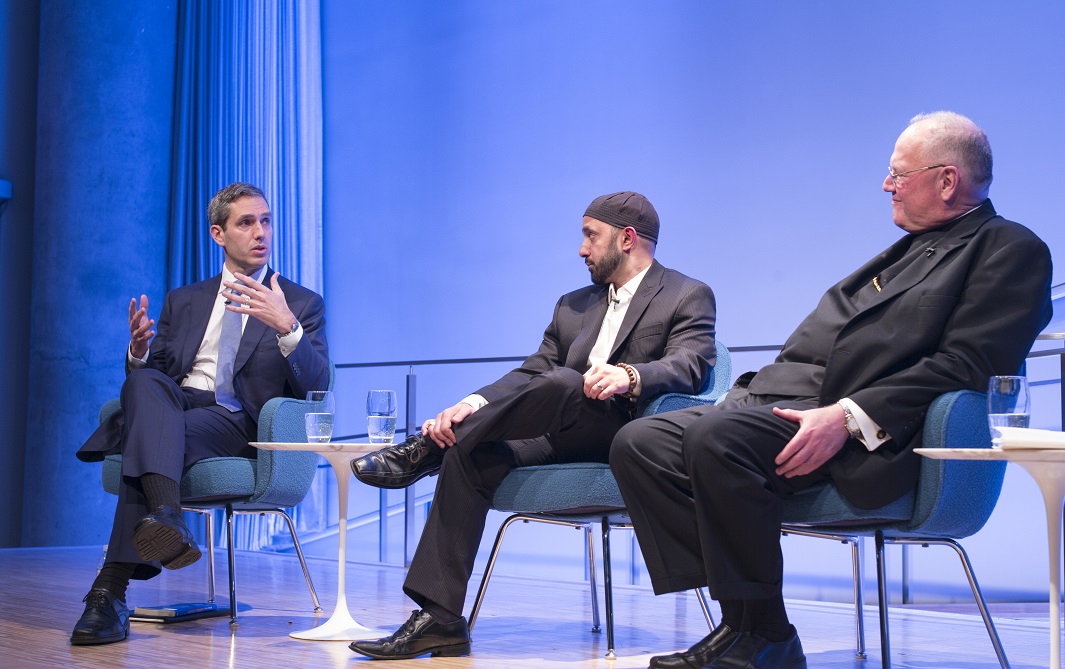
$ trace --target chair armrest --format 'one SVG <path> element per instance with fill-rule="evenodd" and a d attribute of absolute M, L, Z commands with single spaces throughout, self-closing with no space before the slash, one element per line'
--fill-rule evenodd
<path fill-rule="evenodd" d="M 959 539 L 973 534 L 983 526 L 993 510 L 1000 493 L 1006 465 L 1004 461 L 941 460 L 921 458 L 921 473 L 913 518 L 909 527 L 919 527 L 922 534 L 935 535 L 940 534 Z M 925 419 L 922 447 L 927 448 L 991 448 L 991 440 L 987 414 L 987 394 L 970 390 L 945 393 L 932 402 Z"/>
<path fill-rule="evenodd" d="M 108 417 L 118 411 L 121 406 L 119 398 L 115 398 L 107 401 L 101 408 L 99 414 L 99 421 L 101 425 Z"/>
<path fill-rule="evenodd" d="M 719 396 L 712 391 L 695 395 L 678 393 L 664 393 L 654 398 L 644 409 L 641 415 L 648 416 L 675 410 L 715 403 Z"/>
<path fill-rule="evenodd" d="M 718 341 L 716 347 L 716 364 L 710 369 L 704 386 L 698 394 L 664 393 L 653 398 L 642 411 L 641 416 L 647 416 L 674 410 L 715 403 L 727 393 L 731 383 L 732 366 L 730 353 L 727 347 Z"/>
<path fill-rule="evenodd" d="M 308 492 L 318 465 L 318 457 L 315 453 L 303 452 L 259 450 L 257 458 L 256 490 L 248 502 L 257 502 L 285 507 L 289 507 L 299 503 Z M 258 426 L 258 440 L 264 442 L 306 442 L 305 417 L 307 401 L 278 397 L 268 401 L 261 410 Z"/>

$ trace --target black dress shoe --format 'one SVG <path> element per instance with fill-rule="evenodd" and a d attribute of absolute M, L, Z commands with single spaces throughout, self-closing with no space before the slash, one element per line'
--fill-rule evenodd
<path fill-rule="evenodd" d="M 379 660 L 397 660 L 414 658 L 428 653 L 433 657 L 454 657 L 468 655 L 471 649 L 469 632 L 466 619 L 461 617 L 454 622 L 443 624 L 435 622 L 429 614 L 422 611 L 414 611 L 406 623 L 391 636 L 376 640 L 356 641 L 350 644 L 349 648 L 355 652 Z"/>
<path fill-rule="evenodd" d="M 792 625 L 790 637 L 784 641 L 772 642 L 750 632 L 741 632 L 735 642 L 716 659 L 705 667 L 705 669 L 807 669 L 807 662 L 795 629 Z"/>
<path fill-rule="evenodd" d="M 445 450 L 420 434 L 410 435 L 402 444 L 390 446 L 355 460 L 351 464 L 355 478 L 373 487 L 395 489 L 408 487 L 423 477 L 435 474 L 441 466 Z"/>
<path fill-rule="evenodd" d="M 74 627 L 70 640 L 71 645 L 97 645 L 118 642 L 127 638 L 129 631 L 129 612 L 125 602 L 117 598 L 107 590 L 102 588 L 92 588 L 82 601 L 86 602 L 85 610 Z"/>
<path fill-rule="evenodd" d="M 197 545 L 180 512 L 169 506 L 163 505 L 155 509 L 152 513 L 138 521 L 134 530 L 134 541 L 137 551 L 141 558 L 147 561 L 160 561 L 166 569 L 180 569 L 193 563 L 201 557 L 201 552 Z"/>
<path fill-rule="evenodd" d="M 737 639 L 738 633 L 722 622 L 713 631 L 686 651 L 662 656 L 653 656 L 649 663 L 649 669 L 701 669 L 720 655 Z"/>

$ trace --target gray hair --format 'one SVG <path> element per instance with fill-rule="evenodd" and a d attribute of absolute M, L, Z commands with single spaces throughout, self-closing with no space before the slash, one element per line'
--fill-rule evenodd
<path fill-rule="evenodd" d="M 988 190 L 993 178 L 993 162 L 991 148 L 985 132 L 970 119 L 958 113 L 949 111 L 937 111 L 919 114 L 910 120 L 909 125 L 923 123 L 927 132 L 927 138 L 922 147 L 923 154 L 926 159 L 956 165 L 971 179 L 977 190 Z"/>
<path fill-rule="evenodd" d="M 264 193 L 258 188 L 248 183 L 236 182 L 225 187 L 218 191 L 211 200 L 207 209 L 208 221 L 210 226 L 220 226 L 224 231 L 228 218 L 230 205 L 240 198 L 248 196 L 257 196 L 266 200 Z"/>

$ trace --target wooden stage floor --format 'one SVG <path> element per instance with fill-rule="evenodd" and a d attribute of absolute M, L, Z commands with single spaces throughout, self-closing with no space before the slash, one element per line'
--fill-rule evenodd
<path fill-rule="evenodd" d="M 328 617 L 336 598 L 336 561 L 311 559 L 310 568 L 325 612 L 316 617 L 295 556 L 240 552 L 236 561 L 240 624 L 231 630 L 227 618 L 212 618 L 171 625 L 133 623 L 129 641 L 104 646 L 75 648 L 68 644 L 69 632 L 82 610 L 81 600 L 91 581 L 101 554 L 98 547 L 0 550 L 0 666 L 20 669 L 42 667 L 253 667 L 374 669 L 416 667 L 498 669 L 543 667 L 554 669 L 602 667 L 608 669 L 646 668 L 649 655 L 685 648 L 708 632 L 694 595 L 655 597 L 646 587 L 615 587 L 617 661 L 605 661 L 606 635 L 590 633 L 589 595 L 585 585 L 507 576 L 497 570 L 474 634 L 473 654 L 465 658 L 423 658 L 392 663 L 375 662 L 352 653 L 344 642 L 305 642 L 289 638 L 289 632 L 311 628 Z M 894 668 L 992 669 L 999 666 L 979 616 L 963 613 L 893 607 L 891 623 Z M 854 659 L 852 609 L 842 604 L 789 601 L 789 612 L 800 634 L 812 669 L 870 669 L 881 666 L 876 607 L 866 607 L 868 660 Z M 402 567 L 350 563 L 347 568 L 348 602 L 353 616 L 361 623 L 389 633 L 407 619 L 414 605 L 401 593 Z M 997 607 L 996 622 L 1012 667 L 1019 669 L 1049 666 L 1049 635 L 1044 607 Z M 130 605 L 153 605 L 205 599 L 205 560 L 193 566 L 130 587 Z M 225 551 L 217 551 L 219 600 L 226 602 Z"/>

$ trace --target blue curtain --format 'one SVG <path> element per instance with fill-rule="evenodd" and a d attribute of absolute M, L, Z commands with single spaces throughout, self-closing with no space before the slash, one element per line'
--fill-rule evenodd
<path fill-rule="evenodd" d="M 237 180 L 260 186 L 266 195 L 274 218 L 274 236 L 270 266 L 288 278 L 322 294 L 322 112 L 320 6 L 318 0 L 179 0 L 175 115 L 167 290 L 216 275 L 221 270 L 222 253 L 210 237 L 206 211 L 208 201 L 218 189 Z M 253 518 L 241 525 L 235 543 L 239 548 L 290 547 L 285 523 L 273 515 Z M 323 477 L 319 476 L 306 500 L 292 515 L 301 529 L 319 530 L 326 520 Z"/>
<path fill-rule="evenodd" d="M 168 290 L 219 273 L 223 255 L 210 238 L 205 207 L 216 190 L 234 181 L 245 181 L 262 188 L 268 198 L 274 218 L 274 246 L 270 263 L 280 274 L 322 293 L 322 118 L 320 8 L 318 0 L 179 0 L 179 13 L 174 156 L 170 225 L 171 246 L 168 265 Z"/>

